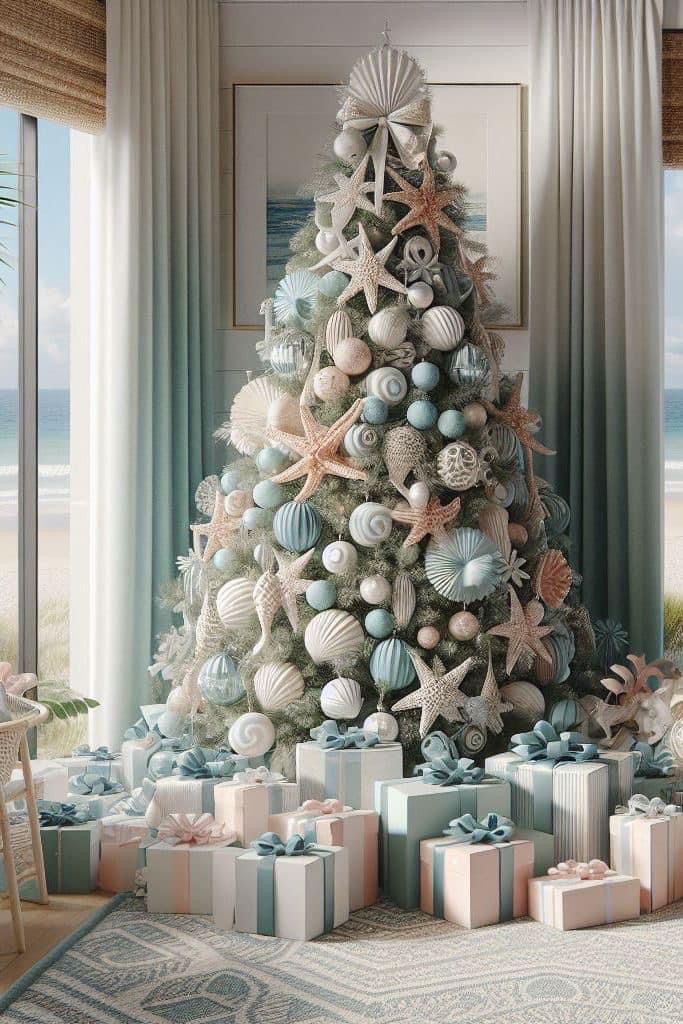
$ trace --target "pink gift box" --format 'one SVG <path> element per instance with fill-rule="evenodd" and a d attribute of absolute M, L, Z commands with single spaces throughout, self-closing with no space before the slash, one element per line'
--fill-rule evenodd
<path fill-rule="evenodd" d="M 214 815 L 216 822 L 228 828 L 236 833 L 238 845 L 245 846 L 268 830 L 268 824 L 270 805 L 268 786 L 262 783 L 248 784 L 227 782 L 217 785 L 214 791 L 215 810 Z"/>
<path fill-rule="evenodd" d="M 639 885 L 638 879 L 619 874 L 612 874 L 600 879 L 581 880 L 574 877 L 547 876 L 531 879 L 528 888 L 528 913 L 533 919 L 561 930 L 572 930 L 609 924 L 638 917 L 640 912 Z"/>
<path fill-rule="evenodd" d="M 187 914 L 210 915 L 213 911 L 213 859 L 216 851 L 231 844 L 230 839 L 223 842 L 200 845 L 189 843 L 172 844 L 166 841 L 160 841 L 149 846 L 146 852 L 147 908 L 150 913 Z"/>
<path fill-rule="evenodd" d="M 613 815 L 610 819 L 610 846 L 612 867 L 621 874 L 634 876 L 639 879 L 641 912 L 648 913 L 683 898 L 683 813 L 679 812 L 670 816 L 664 815 L 649 817 L 642 814 L 625 814 Z"/>
<path fill-rule="evenodd" d="M 527 840 L 514 840 L 502 844 L 479 843 L 455 843 L 450 835 L 420 841 L 420 907 L 426 912 L 471 929 L 526 915 L 528 881 L 533 876 L 534 853 L 533 843 Z"/>
<path fill-rule="evenodd" d="M 100 820 L 100 855 L 97 880 L 99 888 L 106 892 L 116 893 L 132 891 L 136 888 L 135 879 L 137 869 L 140 843 L 146 839 L 149 831 L 144 816 L 131 816 L 122 814 L 109 816 Z"/>

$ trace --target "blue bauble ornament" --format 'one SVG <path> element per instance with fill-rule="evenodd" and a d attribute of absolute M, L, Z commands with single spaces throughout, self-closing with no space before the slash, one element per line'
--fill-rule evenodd
<path fill-rule="evenodd" d="M 240 487 L 240 475 L 234 470 L 226 470 L 226 471 L 221 478 L 221 488 L 226 495 Z"/>
<path fill-rule="evenodd" d="M 382 399 L 376 396 L 371 396 L 366 399 L 363 409 L 362 418 L 365 422 L 375 425 L 379 425 L 385 423 L 388 418 L 389 411 L 387 403 Z"/>
<path fill-rule="evenodd" d="M 449 439 L 456 439 L 461 437 L 465 431 L 465 420 L 463 415 L 459 410 L 451 409 L 443 412 L 438 418 L 437 425 L 439 432 L 445 437 Z"/>
<path fill-rule="evenodd" d="M 430 362 L 423 361 L 414 365 L 411 371 L 411 380 L 414 385 L 424 391 L 430 391 L 438 385 L 440 376 L 440 371 L 438 366 Z"/>
<path fill-rule="evenodd" d="M 317 611 L 323 611 L 333 607 L 336 603 L 337 591 L 335 583 L 330 580 L 317 580 L 307 587 L 305 596 L 308 604 Z"/>
<path fill-rule="evenodd" d="M 319 514 L 315 508 L 306 502 L 291 501 L 283 505 L 277 510 L 273 522 L 273 533 L 276 540 L 281 546 L 290 551 L 300 553 L 309 549 L 315 545 L 320 536 L 322 529 L 322 522 Z"/>
<path fill-rule="evenodd" d="M 421 430 L 429 430 L 436 424 L 438 417 L 438 410 L 435 404 L 427 400 L 419 400 L 411 403 L 408 408 L 406 414 L 408 422 L 416 429 Z"/>
<path fill-rule="evenodd" d="M 201 666 L 198 677 L 198 689 L 207 702 L 220 706 L 230 706 L 238 702 L 245 696 L 246 692 L 235 661 L 227 654 L 223 652 L 211 657 Z"/>
<path fill-rule="evenodd" d="M 377 608 L 370 611 L 366 616 L 364 622 L 366 632 L 371 636 L 377 639 L 383 639 L 391 635 L 396 625 L 395 619 L 392 613 L 383 608 Z"/>
<path fill-rule="evenodd" d="M 284 489 L 281 484 L 276 483 L 270 480 L 264 480 L 257 483 L 253 489 L 253 499 L 257 505 L 264 509 L 274 509 L 280 506 L 284 500 Z"/>
<path fill-rule="evenodd" d="M 273 514 L 271 510 L 258 507 L 251 507 L 246 509 L 242 516 L 242 524 L 247 530 L 266 529 L 272 524 Z"/>
<path fill-rule="evenodd" d="M 415 678 L 415 670 L 407 648 L 404 642 L 397 638 L 385 639 L 378 644 L 371 656 L 369 666 L 371 675 L 378 689 L 385 691 L 402 689 L 409 685 Z"/>
<path fill-rule="evenodd" d="M 178 751 L 168 750 L 158 750 L 150 757 L 147 768 L 147 775 L 153 781 L 157 781 L 158 779 L 171 776 L 177 755 Z"/>
<path fill-rule="evenodd" d="M 335 299 L 339 297 L 349 283 L 349 277 L 343 273 L 339 271 L 332 270 L 325 274 L 319 281 L 318 288 L 321 294 L 328 298 Z"/>
<path fill-rule="evenodd" d="M 232 572 L 236 567 L 238 563 L 238 557 L 232 549 L 222 548 L 215 553 L 212 560 L 215 568 L 222 572 Z"/>
<path fill-rule="evenodd" d="M 559 701 L 552 707 L 550 715 L 550 721 L 557 732 L 571 731 L 575 728 L 581 717 L 581 711 L 577 701 L 573 699 L 568 698 Z"/>
<path fill-rule="evenodd" d="M 283 469 L 287 461 L 287 457 L 283 451 L 276 447 L 270 447 L 260 450 L 256 457 L 256 465 L 260 472 L 266 474 L 276 473 Z"/>

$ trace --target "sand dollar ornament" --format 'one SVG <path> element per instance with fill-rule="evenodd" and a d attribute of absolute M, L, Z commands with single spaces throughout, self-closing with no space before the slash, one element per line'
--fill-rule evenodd
<path fill-rule="evenodd" d="M 438 593 L 452 601 L 467 603 L 487 597 L 502 581 L 505 569 L 505 561 L 494 543 L 480 531 L 467 527 L 460 527 L 441 537 L 431 540 L 425 553 L 425 569 L 427 577 Z"/>
<path fill-rule="evenodd" d="M 437 473 L 441 480 L 452 490 L 461 491 L 467 490 L 475 486 L 479 483 L 481 472 L 481 466 L 476 450 L 466 442 L 460 440 L 449 443 L 437 455 Z"/>
<path fill-rule="evenodd" d="M 201 666 L 198 677 L 198 687 L 202 697 L 210 703 L 220 706 L 230 706 L 238 702 L 247 694 L 235 661 L 226 653 L 222 652 L 211 657 Z"/>
<path fill-rule="evenodd" d="M 366 423 L 357 423 L 350 427 L 344 437 L 343 445 L 348 455 L 362 462 L 366 460 L 373 455 L 379 444 L 379 434 L 373 426 Z"/>
<path fill-rule="evenodd" d="M 248 757 L 261 757 L 272 748 L 275 742 L 275 730 L 272 722 L 266 715 L 256 712 L 249 712 L 239 717 L 229 729 L 228 740 L 231 749 L 237 754 Z"/>
<path fill-rule="evenodd" d="M 361 709 L 363 702 L 361 687 L 354 679 L 346 677 L 339 677 L 331 680 L 321 689 L 320 704 L 323 714 L 328 718 L 339 720 L 351 720 L 357 717 Z"/>
<path fill-rule="evenodd" d="M 255 674 L 253 682 L 254 690 L 257 700 L 264 711 L 274 711 L 286 709 L 292 702 L 300 699 L 303 695 L 305 687 L 303 676 L 297 667 L 289 662 L 268 662 L 260 667 Z"/>
<path fill-rule="evenodd" d="M 198 511 L 208 517 L 213 515 L 216 502 L 216 493 L 221 490 L 221 484 L 217 475 L 211 475 L 202 480 L 198 486 L 195 493 L 195 504 Z"/>
<path fill-rule="evenodd" d="M 391 513 L 385 506 L 375 502 L 365 502 L 358 506 L 352 511 L 349 521 L 349 531 L 354 541 L 364 547 L 374 547 L 384 542 L 389 538 L 393 524 Z"/>
<path fill-rule="evenodd" d="M 285 276 L 278 284 L 273 301 L 273 312 L 278 323 L 294 328 L 303 329 L 313 317 L 318 294 L 318 277 L 309 270 L 298 270 Z"/>
<path fill-rule="evenodd" d="M 396 349 L 405 341 L 410 320 L 410 315 L 406 306 L 402 305 L 396 305 L 382 309 L 371 317 L 368 326 L 368 334 L 372 342 L 380 349 Z"/>
<path fill-rule="evenodd" d="M 375 733 L 379 736 L 380 742 L 386 743 L 395 741 L 399 733 L 399 725 L 395 717 L 388 712 L 382 711 L 376 711 L 367 717 L 363 723 L 363 730 Z"/>
<path fill-rule="evenodd" d="M 356 618 L 348 612 L 338 609 L 329 609 L 318 614 L 308 623 L 304 635 L 305 647 L 315 664 L 333 663 L 341 659 L 354 659 L 361 653 L 364 643 L 364 633 L 362 627 Z"/>
<path fill-rule="evenodd" d="M 366 395 L 381 398 L 389 407 L 401 403 L 407 394 L 407 382 L 405 376 L 399 369 L 392 367 L 382 367 L 370 372 L 365 379 Z"/>
<path fill-rule="evenodd" d="M 346 393 L 350 386 L 350 380 L 346 373 L 335 366 L 328 366 L 317 371 L 313 378 L 313 390 L 316 396 L 322 401 L 336 401 Z"/>
<path fill-rule="evenodd" d="M 390 582 L 383 576 L 376 574 L 365 578 L 361 581 L 359 589 L 361 598 L 368 604 L 377 605 L 385 604 L 390 600 L 392 593 L 392 587 Z"/>
<path fill-rule="evenodd" d="M 480 627 L 479 620 L 472 613 L 465 611 L 460 611 L 451 616 L 448 623 L 448 630 L 450 634 L 454 639 L 465 642 L 473 639 L 478 635 Z"/>
<path fill-rule="evenodd" d="M 358 560 L 358 553 L 354 545 L 346 541 L 339 540 L 329 544 L 323 549 L 322 556 L 322 562 L 325 569 L 332 574 L 342 574 L 352 572 L 355 570 Z"/>
<path fill-rule="evenodd" d="M 456 310 L 448 306 L 436 306 L 427 310 L 423 315 L 421 321 L 421 329 L 422 337 L 426 344 L 434 350 L 447 352 L 457 348 L 464 336 L 465 328 L 463 318 Z"/>

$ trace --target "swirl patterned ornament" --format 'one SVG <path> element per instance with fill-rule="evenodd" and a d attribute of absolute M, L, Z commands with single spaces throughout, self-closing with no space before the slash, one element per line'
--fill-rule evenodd
<path fill-rule="evenodd" d="M 256 712 L 248 712 L 237 719 L 230 728 L 228 736 L 230 747 L 238 754 L 248 757 L 256 757 L 263 756 L 275 744 L 275 729 L 272 722 L 266 715 Z"/>

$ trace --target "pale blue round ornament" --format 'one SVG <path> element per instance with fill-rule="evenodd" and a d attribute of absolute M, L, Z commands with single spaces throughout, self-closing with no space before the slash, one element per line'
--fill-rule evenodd
<path fill-rule="evenodd" d="M 240 476 L 237 471 L 228 469 L 225 472 L 221 478 L 221 488 L 226 495 L 240 487 Z"/>
<path fill-rule="evenodd" d="M 283 469 L 287 461 L 287 457 L 283 451 L 276 447 L 268 447 L 259 451 L 256 457 L 256 463 L 257 467 L 261 473 L 276 473 Z"/>
<path fill-rule="evenodd" d="M 320 278 L 318 286 L 320 293 L 326 297 L 331 299 L 335 299 L 339 297 L 345 289 L 349 282 L 349 277 L 340 271 L 331 270 Z"/>
<path fill-rule="evenodd" d="M 390 638 L 379 643 L 371 655 L 369 666 L 371 675 L 378 689 L 386 691 L 403 689 L 415 679 L 415 670 L 406 645 L 403 641 L 397 638 Z"/>
<path fill-rule="evenodd" d="M 570 698 L 566 698 L 555 703 L 551 710 L 550 717 L 550 721 L 557 732 L 572 731 L 577 725 L 581 716 L 581 712 L 577 701 Z"/>
<path fill-rule="evenodd" d="M 461 437 L 465 432 L 465 420 L 463 415 L 459 410 L 451 409 L 443 412 L 438 418 L 437 425 L 439 432 L 445 437 L 449 439 L 456 439 Z"/>
<path fill-rule="evenodd" d="M 238 702 L 245 696 L 246 692 L 236 664 L 232 657 L 226 653 L 222 652 L 211 657 L 201 666 L 198 678 L 198 688 L 203 697 L 210 703 L 220 706 L 230 706 Z"/>
<path fill-rule="evenodd" d="M 271 524 L 273 520 L 273 512 L 269 509 L 258 507 L 251 507 L 246 509 L 242 516 L 242 524 L 247 530 L 263 529 L 268 528 Z"/>
<path fill-rule="evenodd" d="M 336 603 L 337 591 L 335 583 L 330 580 L 316 580 L 307 587 L 305 596 L 308 605 L 317 611 L 323 611 L 333 607 Z"/>
<path fill-rule="evenodd" d="M 236 567 L 238 563 L 238 557 L 232 549 L 226 548 L 222 548 L 215 553 L 212 560 L 215 568 L 222 572 L 232 572 Z"/>
<path fill-rule="evenodd" d="M 277 286 L 273 302 L 273 310 L 277 321 L 287 326 L 301 329 L 310 321 L 314 313 L 318 292 L 318 286 L 319 278 L 309 270 L 298 270 L 284 277 Z"/>
<path fill-rule="evenodd" d="M 319 514 L 315 508 L 306 502 L 289 501 L 277 510 L 273 522 L 273 533 L 277 542 L 287 550 L 299 553 L 307 550 L 314 546 L 319 538 L 322 530 L 322 522 Z"/>
<path fill-rule="evenodd" d="M 147 775 L 152 781 L 171 776 L 174 768 L 177 755 L 177 751 L 169 750 L 159 750 L 152 754 L 148 762 L 147 769 Z"/>
<path fill-rule="evenodd" d="M 407 410 L 406 417 L 411 426 L 419 430 L 428 430 L 434 427 L 438 418 L 438 410 L 435 404 L 427 400 L 418 400 L 411 403 Z"/>
<path fill-rule="evenodd" d="M 366 632 L 375 639 L 383 639 L 390 636 L 396 626 L 395 618 L 392 613 L 382 608 L 376 608 L 367 613 L 364 622 Z"/>
<path fill-rule="evenodd" d="M 424 361 L 414 365 L 411 371 L 411 380 L 414 385 L 424 391 L 431 391 L 438 385 L 440 377 L 440 371 L 438 366 L 430 362 Z"/>
<path fill-rule="evenodd" d="M 382 399 L 376 396 L 371 396 L 366 399 L 362 413 L 362 419 L 366 422 L 375 425 L 380 425 L 387 421 L 389 412 L 387 403 Z"/>
<path fill-rule="evenodd" d="M 253 499 L 257 505 L 264 509 L 274 509 L 280 506 L 284 501 L 285 494 L 282 485 L 269 480 L 264 480 L 257 483 L 253 489 Z"/>

